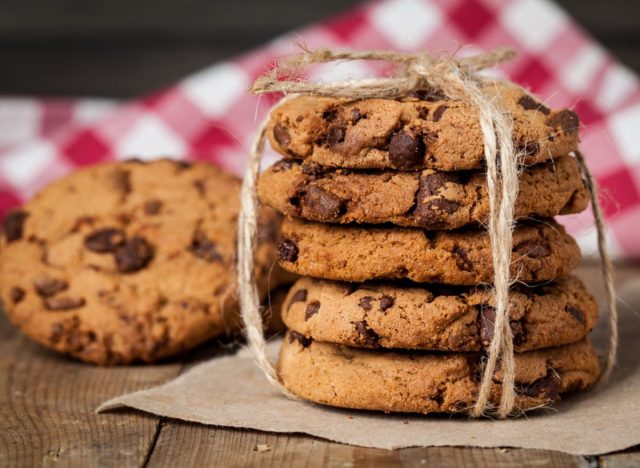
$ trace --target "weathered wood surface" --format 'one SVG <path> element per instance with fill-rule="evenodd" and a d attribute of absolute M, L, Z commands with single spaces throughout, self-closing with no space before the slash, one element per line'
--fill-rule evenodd
<path fill-rule="evenodd" d="M 375 450 L 338 444 L 300 435 L 280 435 L 254 431 L 210 427 L 159 418 L 132 411 L 96 415 L 93 410 L 100 402 L 121 393 L 155 385 L 172 378 L 199 359 L 227 351 L 228 347 L 208 346 L 197 351 L 191 358 L 150 366 L 134 366 L 115 368 L 99 368 L 78 363 L 55 355 L 28 341 L 2 315 L 0 319 L 0 466 L 107 466 L 120 467 L 155 466 L 179 467 L 200 466 L 234 467 L 249 466 L 298 467 L 334 466 L 339 467 L 368 466 L 479 466 L 603 466 L 615 468 L 640 465 L 640 451 L 630 450 L 620 454 L 588 458 L 541 450 L 452 448 L 415 448 L 395 451 Z M 577 271 L 602 302 L 603 295 L 598 269 L 593 266 L 583 266 Z M 620 285 L 633 278 L 640 278 L 640 265 L 617 268 L 617 278 Z"/>

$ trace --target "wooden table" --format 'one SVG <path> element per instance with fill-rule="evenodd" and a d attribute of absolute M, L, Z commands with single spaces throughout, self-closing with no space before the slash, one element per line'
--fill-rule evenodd
<path fill-rule="evenodd" d="M 453 448 L 417 448 L 389 451 L 348 446 L 300 435 L 280 435 L 256 431 L 218 428 L 170 420 L 128 410 L 96 415 L 94 411 L 98 404 L 113 396 L 163 383 L 175 377 L 202 355 L 211 353 L 211 344 L 182 359 L 156 365 L 101 368 L 79 363 L 54 354 L 25 339 L 3 316 L 0 320 L 0 466 L 166 466 L 171 467 L 204 466 L 228 467 L 243 466 L 328 466 L 345 467 L 378 465 L 435 466 L 520 466 L 524 465 L 567 466 L 599 466 L 616 467 L 640 465 L 640 447 L 616 454 L 598 457 L 581 457 L 543 450 Z M 603 294 L 597 266 L 585 264 L 577 271 L 602 303 Z M 620 265 L 615 276 L 620 286 L 631 280 L 640 278 L 640 265 Z M 257 450 L 257 445 L 268 445 L 268 451 Z"/>

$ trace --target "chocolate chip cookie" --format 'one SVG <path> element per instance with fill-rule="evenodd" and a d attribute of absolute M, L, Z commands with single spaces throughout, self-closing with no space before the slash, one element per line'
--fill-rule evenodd
<path fill-rule="evenodd" d="M 315 341 L 293 332 L 289 332 L 282 346 L 278 363 L 278 372 L 285 386 L 296 395 L 314 402 L 337 407 L 395 412 L 436 413 L 468 413 L 472 410 L 478 392 L 483 355 L 479 353 L 432 353 L 413 351 L 366 350 Z M 516 395 L 515 412 L 547 405 L 559 399 L 562 394 L 586 389 L 596 382 L 600 372 L 599 359 L 588 341 L 548 349 L 516 354 Z M 501 387 L 499 383 L 502 376 L 499 370 L 495 375 L 490 400 L 495 406 L 499 402 Z"/>
<path fill-rule="evenodd" d="M 458 288 L 429 285 L 424 286 L 396 283 L 344 283 L 305 277 L 297 281 L 290 291 L 283 305 L 283 319 L 288 329 L 313 340 L 366 348 L 397 348 L 463 352 L 486 350 L 493 336 L 495 317 L 495 300 L 487 287 Z M 583 340 L 594 327 L 598 316 L 597 304 L 577 277 L 571 276 L 537 287 L 515 286 L 510 295 L 510 322 L 516 351 L 520 352 L 563 345 Z"/>
<path fill-rule="evenodd" d="M 0 254 L 0 293 L 7 315 L 27 335 L 47 347 L 91 363 L 120 364 L 135 361 L 152 361 L 187 350 L 212 337 L 238 329 L 238 306 L 235 289 L 236 225 L 239 206 L 237 195 L 241 186 L 237 179 L 212 166 L 164 160 L 150 163 L 129 162 L 96 166 L 76 172 L 48 186 L 20 209 L 9 214 L 5 219 Z M 256 272 L 261 292 L 265 293 L 275 257 L 275 242 L 279 221 L 276 212 L 262 213 L 260 237 L 256 260 Z M 270 285 L 278 284 L 278 273 L 272 273 Z"/>
<path fill-rule="evenodd" d="M 430 229 L 455 229 L 468 224 L 486 223 L 490 212 L 486 174 L 478 171 L 456 172 L 444 172 L 427 169 L 420 172 L 378 171 L 354 171 L 346 169 L 329 169 L 313 164 L 302 164 L 289 160 L 280 160 L 259 177 L 258 192 L 261 201 L 286 215 L 322 222 L 351 223 L 392 223 L 397 225 Z M 589 200 L 576 160 L 572 157 L 562 157 L 555 160 L 529 167 L 521 173 L 515 212 L 517 218 L 541 218 L 581 212 L 588 206 Z"/>
<path fill-rule="evenodd" d="M 285 219 L 282 225 L 278 251 L 280 265 L 290 272 L 306 276 L 343 281 L 358 282 L 375 279 L 409 279 L 413 281 L 461 285 L 473 285 L 493 282 L 493 268 L 489 238 L 487 232 L 481 229 L 467 229 L 455 231 L 428 231 L 411 228 L 346 226 L 309 222 L 296 219 Z M 553 280 L 557 277 L 568 275 L 577 265 L 580 259 L 580 251 L 574 239 L 566 233 L 562 226 L 550 220 L 545 222 L 530 222 L 519 225 L 514 231 L 511 270 L 511 275 L 521 281 L 527 283 Z"/>
<path fill-rule="evenodd" d="M 456 99 L 448 99 L 436 91 L 422 90 L 397 100 L 379 99 L 355 100 L 302 96 L 286 101 L 272 112 L 268 132 L 273 149 L 289 158 L 306 160 L 327 166 L 353 168 L 433 169 L 447 171 L 478 169 L 484 166 L 483 138 L 480 129 L 477 110 L 472 104 Z M 506 82 L 499 85 L 489 84 L 486 89 L 488 94 L 496 97 L 497 101 L 513 119 L 513 139 L 523 164 L 539 163 L 553 157 L 563 156 L 577 149 L 579 120 L 576 113 L 568 109 L 552 110 L 515 85 Z"/>

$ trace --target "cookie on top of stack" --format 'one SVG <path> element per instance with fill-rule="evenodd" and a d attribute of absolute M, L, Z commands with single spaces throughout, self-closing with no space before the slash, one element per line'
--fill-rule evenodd
<path fill-rule="evenodd" d="M 476 109 L 463 101 L 448 99 L 437 91 L 423 90 L 399 99 L 344 99 L 304 96 L 290 99 L 273 110 L 267 134 L 273 147 L 284 157 L 259 176 L 258 193 L 261 202 L 285 214 L 278 249 L 279 264 L 285 269 L 304 276 L 289 291 L 281 313 L 288 330 L 280 354 L 277 368 L 284 385 L 296 395 L 315 402 L 340 407 L 403 412 L 470 412 L 476 400 L 485 353 L 494 333 L 495 305 L 490 288 L 494 272 L 489 237 L 484 227 L 489 211 L 482 138 Z M 488 90 L 513 119 L 513 139 L 523 162 L 515 211 L 518 221 L 513 237 L 511 275 L 520 281 L 511 291 L 510 321 L 516 353 L 516 411 L 551 404 L 562 394 L 590 387 L 599 377 L 601 365 L 586 337 L 597 321 L 597 304 L 577 277 L 570 275 L 581 259 L 577 244 L 552 217 L 584 211 L 589 201 L 577 162 L 571 154 L 578 146 L 578 117 L 573 111 L 549 109 L 517 86 L 508 83 Z M 497 369 L 489 402 L 499 403 L 501 370 Z"/>

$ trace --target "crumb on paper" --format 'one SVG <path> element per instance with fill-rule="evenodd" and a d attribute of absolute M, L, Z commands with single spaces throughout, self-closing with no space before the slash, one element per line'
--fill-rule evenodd
<path fill-rule="evenodd" d="M 271 451 L 271 447 L 267 444 L 258 444 L 254 447 L 254 451 L 259 452 L 257 453 L 262 453 Z"/>
<path fill-rule="evenodd" d="M 403 424 L 408 425 L 409 424 L 409 420 L 405 420 L 404 419 Z"/>

